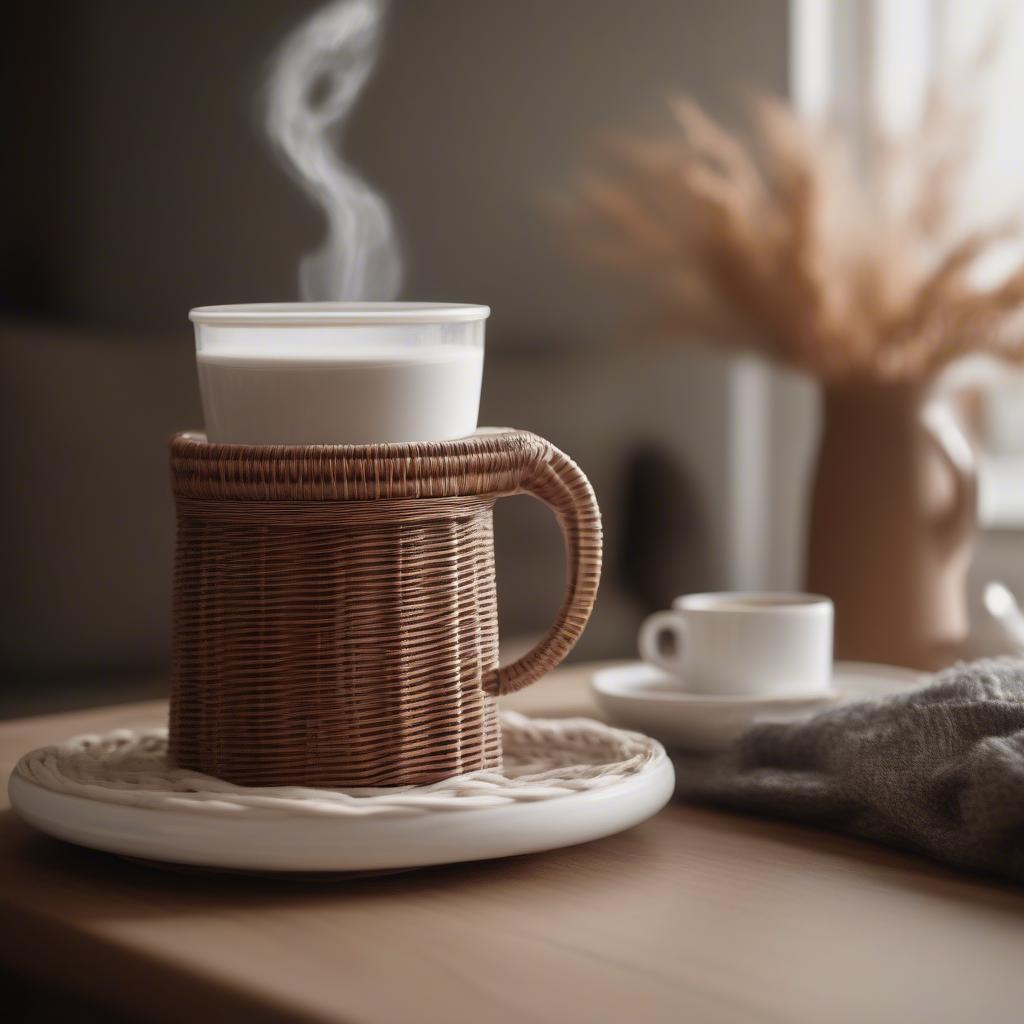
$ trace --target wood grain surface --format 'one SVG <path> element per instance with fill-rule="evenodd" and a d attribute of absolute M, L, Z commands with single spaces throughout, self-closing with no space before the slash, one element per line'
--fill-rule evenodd
<path fill-rule="evenodd" d="M 1024 889 L 956 873 L 912 857 L 820 831 L 673 804 L 653 820 L 615 838 L 548 854 L 362 879 L 302 880 L 159 869 L 72 847 L 35 834 L 6 808 L 0 813 L 0 963 L 12 971 L 73 991 L 139 1020 L 434 1022 L 715 1022 L 1010 1021 L 1024 1013 Z M 15 721 L 0 726 L 0 761 L 7 772 L 21 752 L 80 732 L 159 722 L 166 710 L 159 702 Z M 587 666 L 561 670 L 506 703 L 536 714 L 595 714 L 586 690 Z"/>

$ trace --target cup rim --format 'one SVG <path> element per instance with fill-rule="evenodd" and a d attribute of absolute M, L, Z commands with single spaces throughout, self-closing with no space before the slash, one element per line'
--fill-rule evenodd
<path fill-rule="evenodd" d="M 831 611 L 834 603 L 827 596 L 813 593 L 792 591 L 721 591 L 681 595 L 673 600 L 672 608 L 677 611 L 739 615 L 761 615 L 772 614 L 817 615 Z"/>
<path fill-rule="evenodd" d="M 192 308 L 188 317 L 194 324 L 221 326 L 332 326 L 465 323 L 486 320 L 491 310 L 487 305 L 441 302 L 284 302 L 213 305 Z"/>

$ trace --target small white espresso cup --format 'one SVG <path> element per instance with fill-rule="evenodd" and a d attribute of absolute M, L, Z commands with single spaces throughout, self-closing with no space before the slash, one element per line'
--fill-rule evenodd
<path fill-rule="evenodd" d="M 672 674 L 687 691 L 707 694 L 757 696 L 818 694 L 831 688 L 834 605 L 828 598 L 812 594 L 727 592 L 688 595 L 675 599 L 671 610 L 656 612 L 645 621 L 638 636 L 639 653 L 647 661 Z"/>

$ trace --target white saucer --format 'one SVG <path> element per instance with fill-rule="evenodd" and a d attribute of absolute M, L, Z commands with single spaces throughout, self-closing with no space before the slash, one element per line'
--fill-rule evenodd
<path fill-rule="evenodd" d="M 928 681 L 928 675 L 897 667 L 854 662 L 836 662 L 833 671 L 832 689 L 817 696 L 774 696 L 755 698 L 689 693 L 680 689 L 677 681 L 661 670 L 642 661 L 595 672 L 591 685 L 600 706 L 615 724 L 651 735 L 668 746 L 701 752 L 713 752 L 726 748 L 755 722 L 796 720 L 836 703 L 880 697 L 913 689 Z"/>
<path fill-rule="evenodd" d="M 506 765 L 503 771 L 480 772 L 424 787 L 350 791 L 240 787 L 166 764 L 166 730 L 120 731 L 31 752 L 23 757 L 8 782 L 12 807 L 25 821 L 49 835 L 80 845 L 127 856 L 177 864 L 248 871 L 301 872 L 382 871 L 509 856 L 549 850 L 602 838 L 637 825 L 659 811 L 670 799 L 674 786 L 673 765 L 658 742 L 587 720 L 538 721 L 505 711 L 502 716 Z"/>

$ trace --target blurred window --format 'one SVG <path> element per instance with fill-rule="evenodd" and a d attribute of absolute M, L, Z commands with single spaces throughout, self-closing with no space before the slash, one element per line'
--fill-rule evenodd
<path fill-rule="evenodd" d="M 992 40 L 992 53 L 983 77 L 979 102 L 978 150 L 968 177 L 965 207 L 973 218 L 991 221 L 1024 214 L 1024 133 L 1020 129 L 1020 104 L 1024 89 L 1024 5 L 1000 0 L 972 0 L 968 3 L 947 0 L 933 2 L 939 66 L 950 66 L 969 60 Z M 979 515 L 985 527 L 1024 527 L 1024 370 L 1002 365 L 982 387 L 978 421 L 978 439 L 981 452 Z M 984 283 L 995 283 L 1021 256 L 1021 246 L 1007 245 L 1000 257 L 978 268 Z"/>
<path fill-rule="evenodd" d="M 978 96 L 964 98 L 978 106 L 977 149 L 965 179 L 964 216 L 973 224 L 997 222 L 1010 216 L 1024 217 L 1024 133 L 1020 129 L 1020 109 L 1024 88 L 1024 4 L 1006 0 L 793 0 L 792 94 L 798 107 L 811 114 L 836 114 L 851 127 L 858 154 L 870 174 L 867 140 L 872 121 L 894 131 L 914 121 L 930 83 L 939 75 L 960 70 L 983 53 L 989 54 L 977 82 Z M 980 455 L 980 520 L 988 527 L 1024 527 L 1024 368 L 991 364 L 978 367 L 971 418 Z M 1021 260 L 1021 246 L 1009 243 L 975 269 L 978 281 L 992 286 Z"/>

